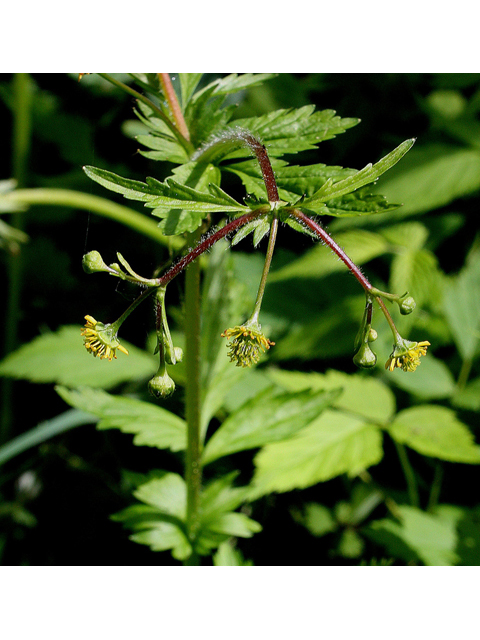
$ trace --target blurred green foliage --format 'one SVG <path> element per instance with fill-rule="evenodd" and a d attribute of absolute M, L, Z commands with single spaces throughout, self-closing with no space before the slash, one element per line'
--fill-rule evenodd
<path fill-rule="evenodd" d="M 286 227 L 281 228 L 262 311 L 262 326 L 277 343 L 268 360 L 255 370 L 221 369 L 205 397 L 203 423 L 211 438 L 205 452 L 206 466 L 205 512 L 210 514 L 202 537 L 206 550 L 215 548 L 214 564 L 388 564 L 480 564 L 478 413 L 480 409 L 480 256 L 478 210 L 480 203 L 480 74 L 282 74 L 261 85 L 243 88 L 231 101 L 240 103 L 235 116 L 245 119 L 275 110 L 312 104 L 362 122 L 345 133 L 301 154 L 302 163 L 362 168 L 410 137 L 418 138 L 414 148 L 378 182 L 377 192 L 405 206 L 373 216 L 327 219 L 328 230 L 365 271 L 374 286 L 400 294 L 408 290 L 418 302 L 416 312 L 397 321 L 401 334 L 413 340 L 427 340 L 433 345 L 415 373 L 385 372 L 383 365 L 391 350 L 391 334 L 381 314 L 375 313 L 379 362 L 373 372 L 357 373 L 350 358 L 364 303 L 363 292 L 327 248 Z M 18 296 L 14 339 L 6 340 L 2 363 L 4 443 L 38 428 L 29 448 L 0 449 L 0 548 L 3 564 L 171 564 L 170 553 L 148 551 L 170 549 L 180 561 L 188 550 L 166 502 L 159 502 L 158 495 L 185 495 L 179 456 L 183 434 L 181 393 L 168 401 L 169 430 L 162 442 L 150 428 L 161 408 L 146 404 L 146 380 L 154 371 L 150 320 L 145 310 L 124 326 L 130 357 L 108 365 L 86 356 L 75 336 L 86 312 L 112 321 L 134 295 L 127 284 L 86 277 L 80 266 L 83 253 L 96 248 L 113 260 L 119 250 L 140 273 L 151 273 L 169 258 L 167 248 L 95 214 L 64 207 L 43 206 L 12 214 L 5 203 L 0 229 L 3 305 L 9 306 L 8 283 L 14 283 Z M 173 166 L 137 149 L 146 128 L 132 115 L 133 99 L 97 76 L 34 75 L 23 77 L 29 123 L 19 124 L 18 89 L 15 76 L 0 77 L 1 180 L 16 179 L 21 186 L 67 188 L 101 196 L 107 194 L 82 173 L 82 165 L 94 165 L 142 182 L 147 175 L 164 181 Z M 220 348 L 218 311 L 228 298 L 228 311 L 241 315 L 254 302 L 263 260 L 248 238 L 228 252 L 212 251 L 204 282 L 204 354 L 212 372 Z M 178 283 L 170 287 L 169 313 L 176 319 L 177 344 L 182 338 L 182 289 Z M 237 169 L 223 175 L 222 189 L 241 202 L 245 194 Z M 151 523 L 133 534 L 137 546 L 110 516 L 117 511 L 134 531 L 139 522 Z M 83 377 L 96 389 L 80 392 L 62 387 L 58 396 L 50 384 L 83 385 Z M 315 420 L 297 410 L 308 402 L 312 411 L 329 404 Z M 5 313 L 0 319 L 1 335 L 12 335 Z M 183 368 L 179 365 L 174 379 L 181 388 Z M 61 397 L 77 406 L 72 417 Z M 239 429 L 246 437 L 239 446 L 234 439 Z M 184 82 L 182 95 L 190 96 L 193 88 Z M 0 194 L 14 185 L 0 181 Z M 214 278 L 214 265 L 223 275 L 222 282 Z M 217 76 L 206 74 L 202 87 Z M 142 213 L 142 203 L 128 205 Z M 21 255 L 17 277 L 14 259 Z"/>

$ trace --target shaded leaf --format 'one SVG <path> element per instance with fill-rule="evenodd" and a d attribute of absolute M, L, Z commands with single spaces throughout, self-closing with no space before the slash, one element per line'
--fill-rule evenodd
<path fill-rule="evenodd" d="M 446 365 L 442 360 L 436 359 L 433 355 L 429 354 L 422 362 L 422 366 L 417 369 L 414 376 L 405 375 L 399 368 L 388 374 L 388 380 L 398 387 L 424 400 L 444 398 L 450 397 L 454 392 L 456 388 L 455 381 L 450 371 Z"/>
<path fill-rule="evenodd" d="M 139 446 L 143 445 L 164 448 L 169 448 L 174 451 L 184 450 L 186 443 L 186 426 L 183 420 L 169 411 L 154 404 L 120 396 L 114 396 L 100 389 L 84 388 L 70 390 L 63 387 L 57 387 L 56 390 L 65 401 L 72 406 L 92 414 L 100 418 L 96 428 L 101 430 L 117 428 L 126 433 L 136 434 L 132 442 Z"/>
<path fill-rule="evenodd" d="M 424 455 L 438 458 L 443 460 L 473 464 L 480 464 L 480 446 L 476 445 L 472 434 L 464 423 L 459 421 L 453 411 L 445 407 L 430 405 L 425 405 L 406 409 L 398 413 L 387 430 L 396 441 L 406 445 Z"/>
<path fill-rule="evenodd" d="M 268 443 L 284 439 L 303 428 L 317 417 L 332 401 L 338 394 L 337 390 L 314 392 L 308 390 L 290 393 L 280 393 L 273 388 L 269 388 L 259 394 L 234 413 L 229 416 L 207 443 L 203 455 L 203 460 L 206 464 L 218 458 L 237 451 L 256 448 Z"/>
<path fill-rule="evenodd" d="M 129 350 L 129 356 L 121 356 L 113 362 L 91 357 L 82 346 L 81 327 L 73 326 L 63 326 L 56 332 L 43 334 L 6 357 L 0 364 L 0 376 L 24 379 L 39 383 L 58 383 L 67 386 L 85 386 L 104 388 L 111 388 L 123 382 L 149 377 L 154 373 L 158 364 L 155 357 L 122 340 L 122 344 Z"/>

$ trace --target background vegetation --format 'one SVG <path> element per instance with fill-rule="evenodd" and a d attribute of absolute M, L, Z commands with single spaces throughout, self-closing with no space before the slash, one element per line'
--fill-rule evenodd
<path fill-rule="evenodd" d="M 480 181 L 480 74 L 284 75 L 238 95 L 238 117 L 257 115 L 274 109 L 315 104 L 318 109 L 333 109 L 343 117 L 361 118 L 361 123 L 315 150 L 304 152 L 302 161 L 359 168 L 380 158 L 406 138 L 417 137 L 415 148 L 379 182 L 378 192 L 405 206 L 391 214 L 329 221 L 329 231 L 363 266 L 371 281 L 398 293 L 408 289 L 417 300 L 417 312 L 399 321 L 399 329 L 406 338 L 431 341 L 432 347 L 415 374 L 384 373 L 382 361 L 373 373 L 357 374 L 350 357 L 363 306 L 363 292 L 326 248 L 315 248 L 306 236 L 282 230 L 263 307 L 264 324 L 277 344 L 269 355 L 269 370 L 286 389 L 297 390 L 308 383 L 302 374 L 321 374 L 315 385 L 344 384 L 343 411 L 358 407 L 368 388 L 384 431 L 382 458 L 360 477 L 340 475 L 300 490 L 272 493 L 252 503 L 250 515 L 262 524 L 262 532 L 237 543 L 244 557 L 259 565 L 368 564 L 372 563 L 479 564 L 480 557 L 479 454 L 470 434 L 477 435 L 480 404 L 479 338 L 480 324 L 480 259 L 478 214 Z M 133 447 L 131 436 L 80 425 L 6 460 L 0 469 L 0 546 L 3 564 L 171 564 L 171 556 L 128 541 L 129 533 L 109 517 L 131 503 L 131 492 L 140 476 L 171 464 L 170 454 L 146 447 Z M 57 75 L 4 76 L 0 79 L 1 179 L 15 178 L 21 187 L 60 187 L 117 199 L 89 181 L 80 167 L 92 164 L 141 181 L 149 174 L 163 181 L 172 168 L 139 154 L 135 135 L 143 133 L 132 114 L 133 99 L 98 78 Z M 149 274 L 163 261 L 158 245 L 107 219 L 69 207 L 35 206 L 25 212 L 1 215 L 18 230 L 0 227 L 3 313 L 0 322 L 6 353 L 64 325 L 81 325 L 86 312 L 102 318 L 118 316 L 133 292 L 114 283 L 109 293 L 102 278 L 87 278 L 80 265 L 84 252 L 96 248 L 113 260 L 119 250 L 140 273 Z M 66 411 L 66 405 L 49 384 L 12 378 L 3 362 L 2 415 L 3 443 Z M 238 279 L 249 296 L 250 274 L 258 273 L 262 263 L 247 239 L 235 248 Z M 150 337 L 151 324 L 146 309 L 144 318 L 125 326 L 121 335 L 143 350 Z M 246 483 L 253 472 L 252 454 L 242 452 L 224 462 L 223 474 L 237 467 Z M 245 190 L 233 173 L 221 187 L 240 200 Z M 390 354 L 391 339 L 380 321 L 378 353 Z M 230 401 L 232 411 L 262 379 L 258 378 Z M 147 378 L 142 375 L 122 387 L 122 392 L 137 391 Z M 181 328 L 182 284 L 176 286 L 177 314 Z"/>

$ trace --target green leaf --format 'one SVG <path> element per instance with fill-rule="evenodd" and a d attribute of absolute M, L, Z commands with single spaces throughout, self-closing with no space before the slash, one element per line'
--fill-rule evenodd
<path fill-rule="evenodd" d="M 387 429 L 393 439 L 408 446 L 421 454 L 453 462 L 460 462 L 470 464 L 480 464 L 480 447 L 475 444 L 474 437 L 465 424 L 459 421 L 453 411 L 447 408 L 433 405 L 424 405 L 407 409 L 398 413 L 391 424 Z"/>
<path fill-rule="evenodd" d="M 443 308 L 456 345 L 463 359 L 467 360 L 473 358 L 477 349 L 480 336 L 480 250 L 475 248 L 470 254 L 464 267 L 459 274 L 450 281 L 446 287 L 444 297 Z"/>
<path fill-rule="evenodd" d="M 35 427 L 8 442 L 0 447 L 0 466 L 4 463 L 28 449 L 48 440 L 75 427 L 95 422 L 96 418 L 92 415 L 75 409 L 71 409 L 49 420 L 42 422 Z"/>
<path fill-rule="evenodd" d="M 379 520 L 371 524 L 372 533 L 386 533 L 394 538 L 384 537 L 387 548 L 395 555 L 400 551 L 406 561 L 411 560 L 411 556 L 400 547 L 395 541 L 396 538 L 415 553 L 425 565 L 436 566 L 448 566 L 456 564 L 459 559 L 455 551 L 457 543 L 456 523 L 452 520 L 448 521 L 438 515 L 425 513 L 415 507 L 405 506 L 398 506 L 399 523 L 389 519 Z"/>
<path fill-rule="evenodd" d="M 432 355 L 428 353 L 428 357 L 422 360 L 422 366 L 415 371 L 415 375 L 406 375 L 398 368 L 393 371 L 388 373 L 388 380 L 398 387 L 421 399 L 426 400 L 445 398 L 452 396 L 456 388 L 455 381 L 450 371 L 446 365 L 442 360 L 437 359 Z"/>
<path fill-rule="evenodd" d="M 305 512 L 301 517 L 301 522 L 309 531 L 313 535 L 317 537 L 321 537 L 328 533 L 335 531 L 339 526 L 328 508 L 323 505 L 316 503 L 308 503 L 305 507 Z"/>
<path fill-rule="evenodd" d="M 381 432 L 378 428 L 358 417 L 327 409 L 320 417 L 289 439 L 266 445 L 255 458 L 256 471 L 251 486 L 251 500 L 272 492 L 283 492 L 307 487 L 345 473 L 353 477 L 370 466 L 378 463 L 383 456 Z"/>
<path fill-rule="evenodd" d="M 184 523 L 186 516 L 186 510 L 187 498 L 185 481 L 181 476 L 175 473 L 164 473 L 162 477 L 158 478 L 154 478 L 139 486 L 134 493 L 135 498 L 156 509 L 161 513 L 176 518 Z"/>
<path fill-rule="evenodd" d="M 64 387 L 57 387 L 56 390 L 65 401 L 72 406 L 92 414 L 100 418 L 96 428 L 101 430 L 117 428 L 126 433 L 136 434 L 133 440 L 135 445 L 142 446 L 142 445 L 162 448 L 169 448 L 173 451 L 183 450 L 186 445 L 186 426 L 184 421 L 179 417 L 163 408 L 153 404 L 130 398 L 119 396 L 114 396 L 100 389 L 83 388 L 71 390 Z"/>
<path fill-rule="evenodd" d="M 229 541 L 225 541 L 218 547 L 218 551 L 213 557 L 213 562 L 214 566 L 252 566 L 253 562 L 250 560 L 244 560 L 244 559 L 240 551 L 233 548 Z"/>
<path fill-rule="evenodd" d="M 480 376 L 471 381 L 462 389 L 456 392 L 452 400 L 453 404 L 458 407 L 475 411 L 480 410 Z"/>
<path fill-rule="evenodd" d="M 270 157 L 276 157 L 314 148 L 322 141 L 332 138 L 357 124 L 360 120 L 352 118 L 341 118 L 335 115 L 335 111 L 329 110 L 314 112 L 315 105 L 308 105 L 294 109 L 280 109 L 261 116 L 239 119 L 235 120 L 234 125 L 247 129 L 260 138 L 267 148 Z M 239 149 L 226 156 L 230 158 L 248 157 L 250 153 L 248 149 Z"/>
<path fill-rule="evenodd" d="M 244 514 L 235 512 L 233 512 L 220 514 L 209 522 L 208 529 L 214 533 L 219 533 L 224 535 L 248 538 L 253 536 L 253 534 L 262 530 L 261 525 Z"/>
<path fill-rule="evenodd" d="M 185 111 L 186 107 L 193 95 L 197 86 L 201 79 L 203 75 L 202 73 L 178 73 L 179 78 L 181 91 L 181 98 L 183 111 Z"/>
<path fill-rule="evenodd" d="M 84 386 L 110 388 L 127 381 L 141 379 L 153 375 L 158 364 L 153 356 L 122 340 L 122 344 L 129 350 L 129 356 L 120 355 L 118 359 L 112 362 L 91 357 L 82 346 L 81 328 L 76 326 L 64 326 L 54 333 L 45 333 L 7 356 L 0 364 L 0 376 L 24 379 L 39 383 L 57 383 L 67 386 Z"/>
<path fill-rule="evenodd" d="M 381 192 L 391 201 L 400 201 L 404 203 L 402 209 L 397 213 L 401 217 L 435 209 L 444 206 L 456 199 L 474 193 L 480 186 L 480 153 L 476 150 L 436 144 L 431 144 L 414 149 L 402 163 L 387 177 L 382 182 Z"/>
<path fill-rule="evenodd" d="M 336 408 L 356 415 L 380 424 L 386 423 L 395 414 L 395 398 L 391 390 L 380 380 L 360 374 L 353 375 L 334 370 L 330 370 L 325 374 L 296 372 L 278 369 L 269 371 L 268 377 L 281 387 L 290 391 L 298 391 L 307 389 L 316 390 L 331 390 L 341 388 L 343 392 L 333 399 L 332 406 Z"/>
<path fill-rule="evenodd" d="M 297 278 L 320 278 L 335 272 L 347 272 L 346 266 L 332 253 L 330 249 L 322 244 L 317 244 L 291 263 L 271 273 L 269 277 L 269 282 L 275 282 Z M 379 234 L 358 229 L 337 233 L 335 240 L 356 264 L 361 265 L 387 252 L 389 248 L 387 241 Z"/>
<path fill-rule="evenodd" d="M 267 443 L 285 439 L 306 426 L 316 418 L 332 401 L 339 393 L 335 390 L 328 392 L 312 392 L 308 390 L 290 393 L 280 393 L 272 387 L 263 391 L 244 405 L 236 412 L 230 415 L 207 443 L 203 455 L 203 460 L 205 464 L 209 463 L 218 458 L 237 451 L 256 448 Z"/>
<path fill-rule="evenodd" d="M 348 194 L 366 185 L 376 181 L 379 177 L 397 163 L 409 150 L 413 145 L 416 139 L 408 139 L 374 165 L 369 164 L 363 169 L 359 171 L 354 175 L 334 183 L 332 179 L 328 180 L 320 189 L 311 196 L 303 200 L 300 206 L 315 209 L 316 205 Z"/>

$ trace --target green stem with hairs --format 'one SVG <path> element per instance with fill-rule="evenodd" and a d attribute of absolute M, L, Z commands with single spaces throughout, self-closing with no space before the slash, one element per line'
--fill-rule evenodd
<path fill-rule="evenodd" d="M 253 313 L 248 322 L 257 323 L 263 298 L 268 275 L 273 256 L 278 228 L 278 218 L 276 215 L 271 222 L 269 239 L 263 271 L 257 294 Z"/>
<path fill-rule="evenodd" d="M 407 453 L 404 445 L 396 441 L 394 441 L 403 471 L 406 479 L 409 498 L 411 505 L 415 507 L 420 507 L 420 502 L 415 474 L 412 467 L 409 462 Z"/>

